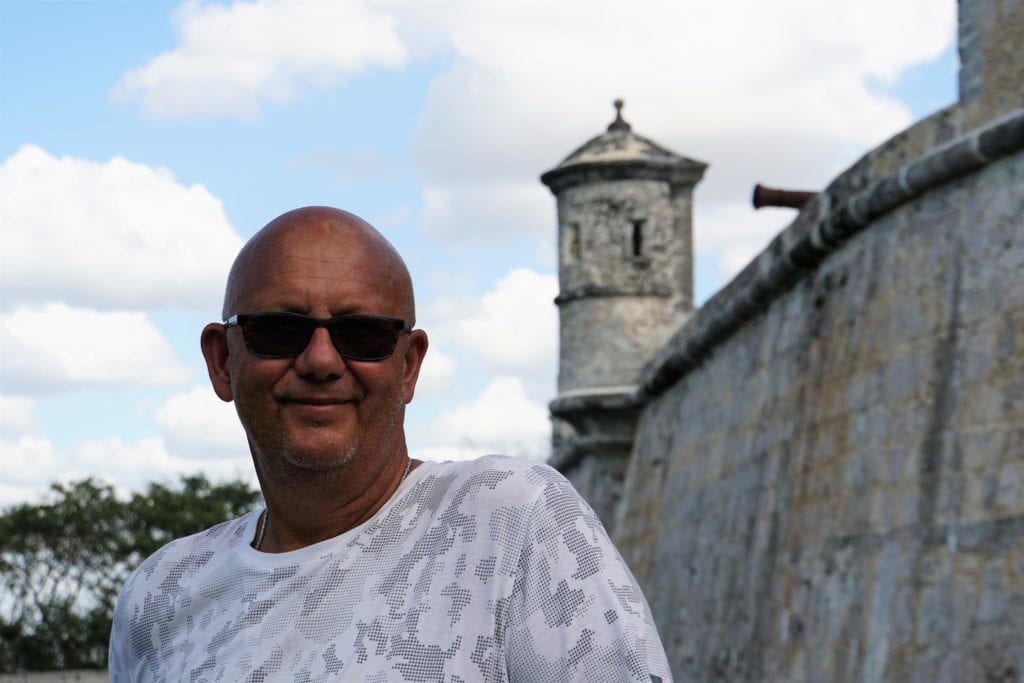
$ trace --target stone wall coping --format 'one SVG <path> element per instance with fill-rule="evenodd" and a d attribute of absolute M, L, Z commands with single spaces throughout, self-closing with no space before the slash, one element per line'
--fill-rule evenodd
<path fill-rule="evenodd" d="M 729 283 L 704 304 L 672 337 L 643 369 L 634 403 L 644 405 L 671 387 L 744 324 L 759 315 L 769 303 L 783 294 L 807 273 L 811 272 L 846 241 L 898 206 L 938 186 L 975 171 L 1002 157 L 1024 150 L 1024 107 L 1004 115 L 904 164 L 894 172 L 881 176 L 865 189 L 840 198 L 827 191 L 813 197 L 790 225 L 777 235 L 768 246 Z M 856 164 L 829 187 L 841 186 L 843 177 L 855 171 Z"/>
<path fill-rule="evenodd" d="M 547 461 L 548 465 L 561 472 L 565 472 L 572 467 L 584 456 L 600 455 L 605 452 L 615 453 L 624 456 L 630 452 L 633 442 L 632 437 L 595 435 L 582 437 L 578 436 L 554 452 Z"/>
<path fill-rule="evenodd" d="M 634 385 L 578 389 L 562 393 L 549 404 L 550 412 L 556 416 L 579 412 L 589 412 L 605 410 L 618 411 L 637 407 L 635 400 L 638 387 Z"/>
<path fill-rule="evenodd" d="M 565 419 L 571 423 L 580 415 L 598 419 L 605 428 L 602 434 L 575 434 L 553 452 L 547 462 L 554 468 L 564 472 L 584 456 L 605 452 L 628 453 L 631 448 L 639 406 L 636 401 L 638 387 L 634 385 L 586 388 L 571 390 L 561 394 L 548 405 L 552 416 Z"/>

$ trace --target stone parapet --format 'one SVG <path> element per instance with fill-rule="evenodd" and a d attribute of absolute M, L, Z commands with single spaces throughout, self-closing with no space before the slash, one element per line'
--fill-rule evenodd
<path fill-rule="evenodd" d="M 840 240 L 824 240 L 833 225 L 807 207 L 801 240 L 814 261 L 768 252 L 710 308 L 700 310 L 644 375 L 643 399 L 613 537 L 648 597 L 677 679 L 700 682 L 776 683 L 823 680 L 836 683 L 1016 681 L 1024 670 L 1024 418 L 1024 148 L 1020 144 L 1019 117 L 1009 115 L 921 160 L 898 177 L 884 177 L 853 198 L 853 209 L 875 217 Z M 957 161 L 972 148 L 987 150 L 992 162 Z M 791 271 L 782 279 L 761 278 L 781 263 Z M 942 178 L 926 190 L 906 177 Z M 879 210 L 907 190 L 920 193 Z"/>

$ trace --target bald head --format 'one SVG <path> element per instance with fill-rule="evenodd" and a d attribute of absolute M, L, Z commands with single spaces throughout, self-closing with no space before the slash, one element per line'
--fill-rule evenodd
<path fill-rule="evenodd" d="M 306 207 L 290 211 L 274 219 L 258 232 L 243 246 L 230 270 L 222 313 L 225 318 L 240 312 L 239 307 L 245 305 L 247 294 L 263 280 L 269 269 L 276 268 L 293 253 L 343 252 L 354 268 L 379 280 L 381 287 L 394 293 L 397 312 L 411 328 L 415 322 L 415 308 L 411 277 L 402 258 L 386 238 L 366 221 L 349 212 L 329 207 Z"/>

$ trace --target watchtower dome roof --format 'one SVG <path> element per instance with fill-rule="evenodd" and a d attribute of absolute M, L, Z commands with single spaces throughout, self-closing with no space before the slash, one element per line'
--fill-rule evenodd
<path fill-rule="evenodd" d="M 658 176 L 670 182 L 695 184 L 702 176 L 707 164 L 678 154 L 632 131 L 632 126 L 622 118 L 623 100 L 617 99 L 614 103 L 616 110 L 616 117 L 608 127 L 606 132 L 593 138 L 567 156 L 558 166 L 542 175 L 540 180 L 556 193 L 566 187 L 592 180 Z"/>

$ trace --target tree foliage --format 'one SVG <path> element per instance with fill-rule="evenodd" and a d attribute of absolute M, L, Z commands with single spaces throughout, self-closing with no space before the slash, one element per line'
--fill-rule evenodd
<path fill-rule="evenodd" d="M 112 615 L 119 588 L 134 567 L 168 541 L 197 532 L 252 510 L 260 501 L 260 493 L 243 482 L 213 484 L 201 475 L 182 478 L 177 488 L 152 482 L 144 493 L 137 493 L 127 500 L 118 499 L 112 487 L 87 479 L 67 484 L 54 484 L 46 503 L 15 505 L 0 514 L 0 672 L 105 667 Z"/>

